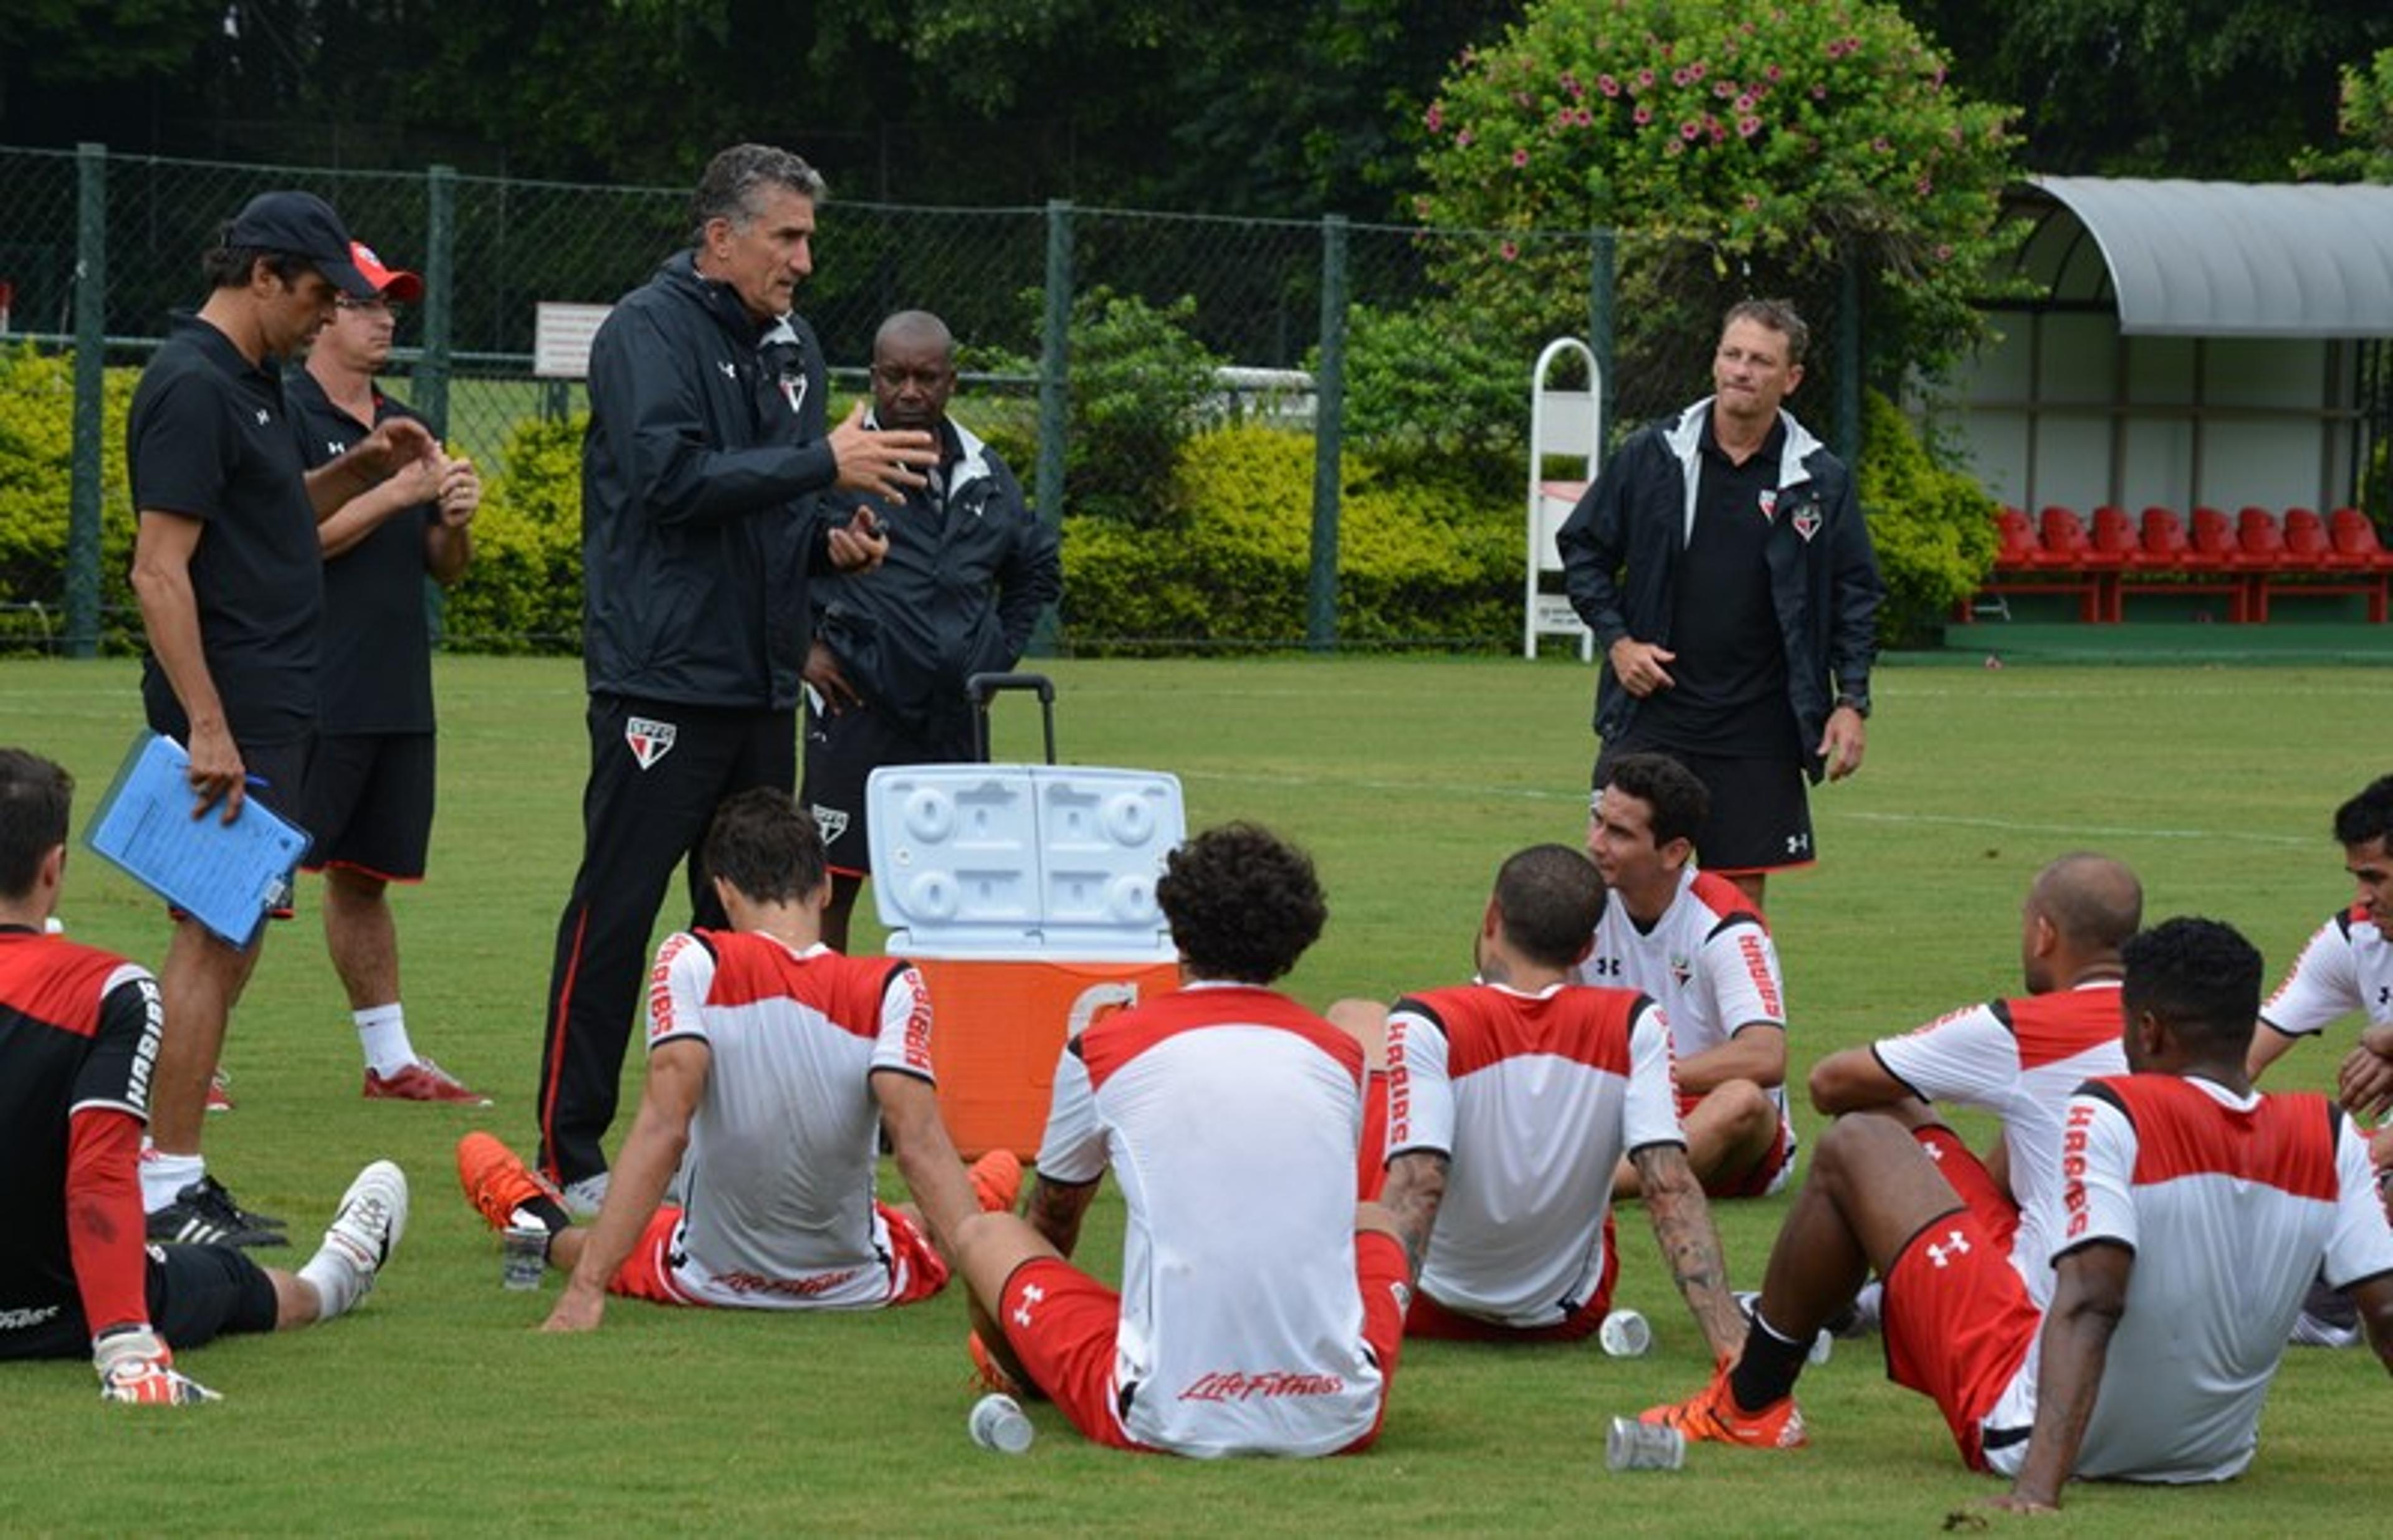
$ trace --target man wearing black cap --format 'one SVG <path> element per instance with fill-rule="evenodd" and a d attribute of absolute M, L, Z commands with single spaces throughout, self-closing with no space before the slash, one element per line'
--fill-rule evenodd
<path fill-rule="evenodd" d="M 861 405 L 830 429 L 822 349 L 805 320 L 791 314 L 797 285 L 809 275 L 821 176 L 802 159 L 776 147 L 742 143 L 713 158 L 693 198 L 694 242 L 616 306 L 593 340 L 582 468 L 584 649 L 591 757 L 582 858 L 556 931 L 538 1103 L 543 1168 L 580 1212 L 598 1208 L 608 1168 L 601 1142 L 612 1120 L 654 920 L 675 867 L 686 862 L 696 925 L 726 925 L 698 850 L 718 804 L 747 787 L 795 788 L 797 701 L 811 633 L 806 575 L 826 562 L 851 570 L 877 565 L 887 546 L 870 506 L 836 524 L 816 497 L 835 486 L 892 502 L 921 485 L 938 453 L 928 433 L 868 428 Z"/>
<path fill-rule="evenodd" d="M 317 712 L 316 664 L 323 585 L 316 522 L 438 448 L 420 423 L 386 422 L 335 460 L 309 472 L 272 361 L 295 357 L 333 315 L 337 294 L 369 299 L 378 291 L 351 259 L 349 237 L 331 206 L 311 194 L 282 190 L 252 199 L 202 261 L 211 292 L 196 314 L 178 315 L 136 391 L 127 424 L 128 467 L 137 528 L 132 576 L 148 639 L 142 691 L 150 726 L 186 743 L 196 816 L 215 809 L 229 823 L 251 793 L 283 814 L 295 815 Z M 196 919 L 179 914 L 160 979 L 165 1023 L 151 1090 L 150 1148 L 141 1170 L 152 1239 L 258 1245 L 283 1245 L 279 1229 L 239 1208 L 206 1171 L 199 1150 L 207 1092 L 229 1017 L 257 955 L 217 940 Z"/>
<path fill-rule="evenodd" d="M 400 998 L 398 940 L 386 887 L 423 880 L 435 800 L 435 738 L 425 579 L 447 586 L 463 575 L 472 555 L 470 526 L 482 492 L 471 460 L 436 452 L 347 503 L 317 526 L 325 563 L 317 732 L 302 797 L 302 823 L 314 838 L 303 868 L 323 874 L 323 921 L 328 950 L 347 996 L 365 1060 L 363 1093 L 366 1098 L 486 1105 L 488 1100 L 414 1051 Z M 399 308 L 423 294 L 418 274 L 388 268 L 363 242 L 354 242 L 351 259 L 378 292 L 372 299 L 343 297 L 286 387 L 310 466 L 329 462 L 390 418 L 423 419 L 376 388 L 375 376 L 389 361 Z"/>

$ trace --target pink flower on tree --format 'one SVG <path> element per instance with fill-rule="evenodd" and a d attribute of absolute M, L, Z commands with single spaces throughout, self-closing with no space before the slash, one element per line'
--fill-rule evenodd
<path fill-rule="evenodd" d="M 1689 119 L 1682 122 L 1680 127 L 1680 138 L 1691 142 L 1700 137 L 1704 130 L 1702 121 L 1695 119 Z"/>
<path fill-rule="evenodd" d="M 1598 87 L 1605 97 L 1618 97 L 1621 89 L 1620 83 L 1609 73 L 1603 73 L 1598 77 Z"/>
<path fill-rule="evenodd" d="M 1733 104 L 1735 110 L 1742 114 L 1751 114 L 1757 104 L 1757 95 L 1749 91 L 1738 96 Z"/>
<path fill-rule="evenodd" d="M 1949 262 L 1954 254 L 1954 249 L 1949 243 L 1940 243 L 1935 249 L 1935 257 L 1940 262 Z"/>
<path fill-rule="evenodd" d="M 1442 103 L 1432 103 L 1426 112 L 1424 119 L 1425 126 L 1432 133 L 1441 131 L 1443 126 Z"/>
<path fill-rule="evenodd" d="M 1466 148 L 1473 142 L 1474 137 L 1470 129 L 1464 128 L 1458 131 L 1456 137 L 1457 148 Z"/>
<path fill-rule="evenodd" d="M 1699 59 L 1687 66 L 1691 81 L 1700 81 L 1705 78 L 1707 69 L 1706 62 Z"/>
<path fill-rule="evenodd" d="M 1518 259 L 1519 248 L 1514 241 L 1508 240 L 1499 244 L 1499 254 L 1503 260 L 1510 262 Z"/>
<path fill-rule="evenodd" d="M 1743 206 L 1749 212 L 1758 212 L 1761 205 L 1761 201 L 1756 193 L 1746 192 L 1742 197 Z"/>
<path fill-rule="evenodd" d="M 1915 186 L 1916 195 L 1925 198 L 1931 194 L 1933 186 L 1932 179 L 1924 176 L 1916 179 Z"/>
<path fill-rule="evenodd" d="M 1725 99 L 1736 95 L 1736 87 L 1733 82 L 1722 80 L 1713 83 L 1713 93 L 1717 98 Z"/>
<path fill-rule="evenodd" d="M 1811 94 L 1815 100 L 1825 100 L 1828 95 L 1828 87 L 1824 84 L 1815 84 L 1811 88 Z"/>
<path fill-rule="evenodd" d="M 1773 63 L 1764 67 L 1764 73 L 1768 81 L 1774 83 L 1783 78 L 1784 72 L 1780 66 Z"/>
<path fill-rule="evenodd" d="M 1762 126 L 1762 122 L 1758 116 L 1747 115 L 1740 118 L 1737 124 L 1737 131 L 1742 137 L 1750 138 L 1759 132 Z"/>
<path fill-rule="evenodd" d="M 1530 156 L 1528 150 L 1524 149 L 1517 149 L 1512 152 L 1511 163 L 1517 168 L 1524 168 L 1530 163 Z"/>
<path fill-rule="evenodd" d="M 1648 67 L 1638 71 L 1636 80 L 1638 89 L 1651 88 L 1655 83 L 1655 72 Z"/>
<path fill-rule="evenodd" d="M 1684 87 L 1692 84 L 1693 78 L 1684 67 L 1672 71 L 1672 83 L 1680 87 Z"/>
<path fill-rule="evenodd" d="M 1560 85 L 1564 93 L 1576 98 L 1584 97 L 1585 87 L 1578 82 L 1574 74 L 1566 72 L 1560 78 Z"/>
<path fill-rule="evenodd" d="M 1632 111 L 1632 121 L 1638 125 L 1641 126 L 1651 123 L 1654 115 L 1650 105 L 1641 103 Z"/>

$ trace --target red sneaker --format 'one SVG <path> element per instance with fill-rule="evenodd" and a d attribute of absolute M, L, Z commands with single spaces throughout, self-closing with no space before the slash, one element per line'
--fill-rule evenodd
<path fill-rule="evenodd" d="M 494 1136 L 481 1130 L 464 1135 L 456 1148 L 458 1176 L 466 1198 L 493 1229 L 504 1231 L 514 1222 L 514 1212 L 533 1199 L 544 1196 L 556 1201 L 559 1193 Z"/>
<path fill-rule="evenodd" d="M 1729 1388 L 1728 1375 L 1722 1371 L 1705 1390 L 1680 1403 L 1650 1408 L 1640 1415 L 1640 1421 L 1675 1427 L 1690 1442 L 1709 1441 L 1763 1449 L 1797 1449 L 1808 1445 L 1808 1434 L 1801 1416 L 1790 1394 L 1754 1413 L 1739 1408 Z"/>
<path fill-rule="evenodd" d="M 382 1099 L 484 1106 L 491 1105 L 490 1099 L 468 1088 L 429 1060 L 419 1058 L 386 1079 L 369 1067 L 365 1072 L 362 1093 L 363 1099 Z"/>
<path fill-rule="evenodd" d="M 991 1150 L 971 1165 L 969 1173 L 981 1208 L 987 1212 L 1007 1213 L 1012 1211 L 1018 1197 L 1024 1174 L 1020 1161 L 1009 1149 Z"/>
<path fill-rule="evenodd" d="M 975 1330 L 967 1333 L 968 1351 L 974 1367 L 973 1387 L 984 1392 L 1005 1394 L 1020 1399 L 1026 1394 L 1019 1382 L 991 1356 Z"/>
<path fill-rule="evenodd" d="M 229 1075 L 219 1067 L 211 1074 L 204 1110 L 210 1114 L 232 1111 L 235 1104 L 229 1093 Z"/>

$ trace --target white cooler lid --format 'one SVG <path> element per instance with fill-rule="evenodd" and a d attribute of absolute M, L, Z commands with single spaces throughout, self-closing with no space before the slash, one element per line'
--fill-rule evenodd
<path fill-rule="evenodd" d="M 1186 837 L 1182 787 L 1173 774 L 1132 769 L 1030 764 L 944 763 L 883 766 L 872 771 L 867 788 L 873 893 L 892 955 L 1003 959 L 1007 957 L 1168 961 L 1177 957 L 1153 892 L 1165 858 Z"/>

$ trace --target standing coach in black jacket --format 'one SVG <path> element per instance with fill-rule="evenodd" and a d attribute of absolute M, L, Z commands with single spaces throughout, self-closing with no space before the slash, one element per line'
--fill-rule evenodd
<path fill-rule="evenodd" d="M 1800 381 L 1809 329 L 1785 301 L 1746 300 L 1728 310 L 1713 363 L 1715 395 L 1630 437 L 1557 534 L 1570 601 L 1605 652 L 1593 724 L 1602 743 L 1591 783 L 1601 792 L 1612 761 L 1629 751 L 1663 751 L 1684 763 L 1708 788 L 1711 807 L 1695 841 L 1704 868 L 1732 879 L 1759 910 L 1769 871 L 1811 864 L 1814 851 L 1805 779 L 1842 779 L 1862 764 L 1881 581 L 1850 470 L 1781 405 Z"/>
<path fill-rule="evenodd" d="M 584 853 L 557 931 L 537 1106 L 543 1169 L 565 1188 L 569 1207 L 595 1212 L 608 1168 L 601 1142 L 612 1120 L 652 925 L 675 865 L 687 860 L 695 926 L 726 924 L 697 855 L 718 803 L 750 786 L 795 789 L 795 712 L 811 631 L 805 580 L 818 562 L 855 571 L 878 564 L 887 548 L 869 505 L 843 526 L 830 523 L 815 495 L 837 487 L 894 501 L 919 485 L 936 453 L 928 434 L 865 427 L 861 407 L 827 434 L 825 364 L 811 327 L 791 313 L 796 285 L 812 271 L 811 239 L 825 184 L 803 159 L 769 146 L 735 145 L 710 163 L 692 202 L 697 241 L 617 305 L 594 338 L 590 367 L 591 418 L 583 447 L 584 650 L 592 767 L 583 798 Z"/>

